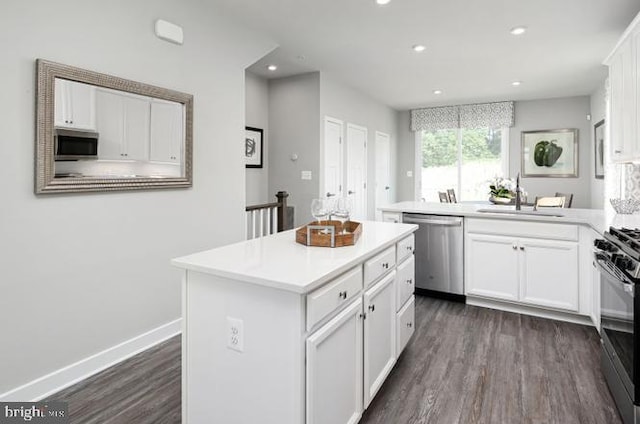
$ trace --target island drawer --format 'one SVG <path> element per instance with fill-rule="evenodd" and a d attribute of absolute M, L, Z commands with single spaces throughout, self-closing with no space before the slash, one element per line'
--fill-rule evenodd
<path fill-rule="evenodd" d="M 465 224 L 466 232 L 471 233 L 481 233 L 495 235 L 506 235 L 510 236 L 559 240 L 578 241 L 578 226 L 572 224 L 520 221 L 508 220 L 473 218 L 467 218 Z"/>
<path fill-rule="evenodd" d="M 415 238 L 413 234 L 412 234 L 397 243 L 397 263 L 400 263 L 406 258 L 413 254 L 415 246 Z"/>
<path fill-rule="evenodd" d="M 415 260 L 412 255 L 409 259 L 397 266 L 396 283 L 396 301 L 397 309 L 400 309 L 410 297 L 414 294 L 415 288 Z"/>
<path fill-rule="evenodd" d="M 415 330 L 415 298 L 413 295 L 397 314 L 396 325 L 397 343 L 396 350 L 398 356 L 401 354 Z"/>
<path fill-rule="evenodd" d="M 365 262 L 364 267 L 364 284 L 366 288 L 380 277 L 394 268 L 396 261 L 396 246 L 394 245 Z"/>
<path fill-rule="evenodd" d="M 361 293 L 363 281 L 363 274 L 361 266 L 357 266 L 334 280 L 319 288 L 307 295 L 307 331 L 311 330 L 315 325 L 328 315 L 342 306 L 347 304 L 350 299 Z"/>

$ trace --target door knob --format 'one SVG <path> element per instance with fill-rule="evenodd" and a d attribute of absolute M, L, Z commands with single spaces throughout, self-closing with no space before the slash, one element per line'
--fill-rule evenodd
<path fill-rule="evenodd" d="M 368 308 L 371 312 L 375 311 L 375 304 L 373 304 L 368 307 Z"/>
<path fill-rule="evenodd" d="M 335 193 L 333 193 L 327 192 L 326 195 L 326 197 L 331 197 L 335 196 Z"/>
<path fill-rule="evenodd" d="M 390 186 L 385 186 L 385 190 L 389 190 L 390 188 Z"/>
<path fill-rule="evenodd" d="M 349 195 L 354 194 L 355 194 L 355 191 L 349 190 L 348 193 Z"/>

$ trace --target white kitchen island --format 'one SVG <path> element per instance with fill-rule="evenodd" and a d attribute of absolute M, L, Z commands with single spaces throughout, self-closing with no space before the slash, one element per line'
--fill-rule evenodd
<path fill-rule="evenodd" d="M 296 243 L 294 230 L 234 244 L 175 259 L 171 263 L 185 270 L 183 281 L 183 369 L 183 423 L 266 424 L 355 424 L 388 375 L 414 329 L 414 282 L 413 233 L 416 225 L 363 222 L 363 233 L 355 246 L 336 248 L 307 247 Z"/>

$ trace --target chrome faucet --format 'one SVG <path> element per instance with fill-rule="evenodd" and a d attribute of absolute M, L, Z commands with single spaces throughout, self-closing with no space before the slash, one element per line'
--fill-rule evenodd
<path fill-rule="evenodd" d="M 521 198 L 520 177 L 520 173 L 518 173 L 516 179 L 516 191 L 515 196 L 516 194 L 515 201 L 515 210 L 521 210 Z"/>

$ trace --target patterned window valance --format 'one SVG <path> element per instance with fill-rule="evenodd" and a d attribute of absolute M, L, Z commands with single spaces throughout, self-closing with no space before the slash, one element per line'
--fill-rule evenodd
<path fill-rule="evenodd" d="M 498 102 L 494 103 L 474 104 L 467 105 L 440 107 L 411 110 L 411 131 L 420 131 L 425 130 L 429 131 L 441 129 L 460 128 L 503 127 L 510 127 L 514 125 L 514 102 Z"/>

